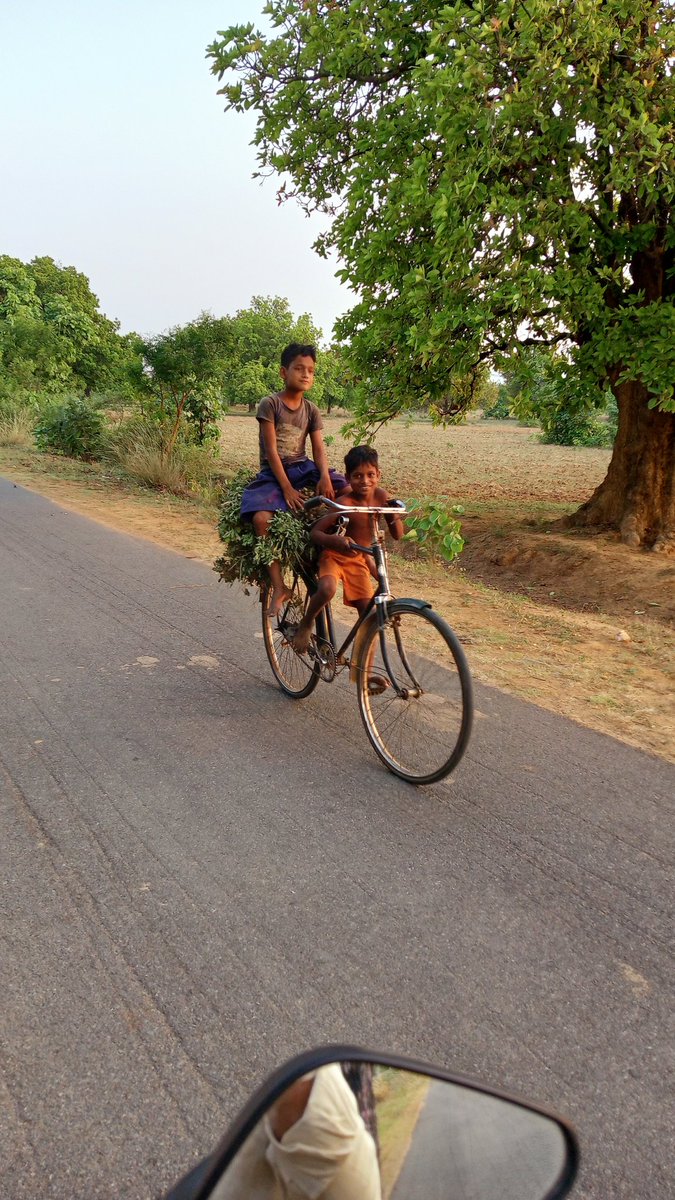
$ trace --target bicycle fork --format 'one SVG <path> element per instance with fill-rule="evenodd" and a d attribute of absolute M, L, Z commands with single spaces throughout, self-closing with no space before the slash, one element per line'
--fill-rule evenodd
<path fill-rule="evenodd" d="M 401 638 L 400 627 L 400 619 L 396 615 L 390 618 L 381 611 L 385 606 L 381 605 L 378 614 L 380 648 L 384 665 L 392 685 L 400 699 L 405 700 L 420 698 L 424 691 L 415 676 L 409 661 Z M 385 633 L 387 621 L 392 627 L 396 644 L 399 660 L 410 680 L 411 686 L 404 686 L 396 678 L 391 666 Z"/>

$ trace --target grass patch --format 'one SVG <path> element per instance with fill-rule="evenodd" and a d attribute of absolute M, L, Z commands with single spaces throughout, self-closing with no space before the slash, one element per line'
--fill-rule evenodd
<path fill-rule="evenodd" d="M 125 473 L 145 486 L 170 492 L 177 495 L 185 495 L 188 490 L 187 480 L 180 464 L 173 456 L 164 455 L 160 450 L 147 447 L 141 447 L 127 451 L 120 462 Z"/>
<path fill-rule="evenodd" d="M 408 1151 L 410 1143 L 429 1085 L 429 1080 L 424 1076 L 393 1068 L 377 1068 L 374 1083 L 374 1089 L 377 1105 L 378 1134 L 380 1145 L 380 1163 L 383 1200 L 388 1200 Z"/>
<path fill-rule="evenodd" d="M 33 430 L 35 422 L 35 414 L 32 409 L 19 407 L 0 412 L 0 446 L 16 448 L 23 447 L 33 447 Z"/>

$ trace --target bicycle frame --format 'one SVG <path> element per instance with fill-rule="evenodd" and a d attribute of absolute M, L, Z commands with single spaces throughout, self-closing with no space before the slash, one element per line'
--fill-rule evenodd
<path fill-rule="evenodd" d="M 379 524 L 380 515 L 390 512 L 399 516 L 406 510 L 402 507 L 373 509 L 366 507 L 343 506 L 316 496 L 306 503 L 305 508 L 316 507 L 318 502 L 326 504 L 334 510 L 346 514 L 357 512 L 369 513 L 373 540 L 370 547 L 358 546 L 359 550 L 373 556 L 378 582 L 377 589 L 363 613 L 359 615 L 339 649 L 336 644 L 335 624 L 330 603 L 316 617 L 316 635 L 331 646 L 335 654 L 336 661 L 340 660 L 355 639 L 360 629 L 375 610 L 383 662 L 392 685 L 398 694 L 409 695 L 409 690 L 400 687 L 390 666 L 384 630 L 389 617 L 388 604 L 392 600 L 383 532 Z M 401 640 L 399 630 L 395 626 L 394 634 L 400 659 L 416 693 L 422 691 L 410 665 Z M 298 571 L 310 591 L 315 591 L 317 586 L 316 575 L 300 563 Z"/>

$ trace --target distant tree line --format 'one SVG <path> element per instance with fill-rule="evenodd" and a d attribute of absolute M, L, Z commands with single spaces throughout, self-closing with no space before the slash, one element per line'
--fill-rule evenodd
<path fill-rule="evenodd" d="M 248 307 L 231 316 L 215 317 L 205 311 L 192 321 L 150 337 L 120 333 L 119 323 L 104 315 L 85 275 L 71 266 L 63 267 L 47 256 L 27 262 L 0 255 L 0 420 L 16 429 L 18 419 L 37 430 L 37 445 L 84 457 L 96 457 L 105 441 L 105 410 L 123 411 L 127 417 L 126 428 L 115 432 L 127 455 L 150 442 L 163 463 L 186 444 L 206 447 L 218 438 L 217 420 L 232 406 L 244 405 L 252 412 L 261 398 L 280 387 L 279 361 L 282 348 L 292 340 L 321 345 L 322 334 L 307 313 L 295 318 L 285 298 L 255 296 Z M 312 399 L 327 411 L 352 407 L 356 390 L 338 348 L 321 348 Z"/>

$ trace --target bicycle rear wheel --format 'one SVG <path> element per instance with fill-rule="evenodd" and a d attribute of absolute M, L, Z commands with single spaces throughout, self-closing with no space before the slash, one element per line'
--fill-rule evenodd
<path fill-rule="evenodd" d="M 264 645 L 271 668 L 280 687 L 291 698 L 300 699 L 309 695 L 317 685 L 320 677 L 315 661 L 299 655 L 293 649 L 290 638 L 303 617 L 309 600 L 309 592 L 305 583 L 296 572 L 284 572 L 284 580 L 291 594 L 278 618 L 268 616 L 267 611 L 272 589 L 268 583 L 261 588 L 262 624 Z"/>
<path fill-rule="evenodd" d="M 357 687 L 360 712 L 369 738 L 376 752 L 389 770 L 406 781 L 417 784 L 428 784 L 444 778 L 459 762 L 467 746 L 472 726 L 473 708 L 471 677 L 466 658 L 457 637 L 447 623 L 432 609 L 402 599 L 389 604 L 387 621 L 383 632 L 375 624 L 366 636 L 359 659 Z"/>

